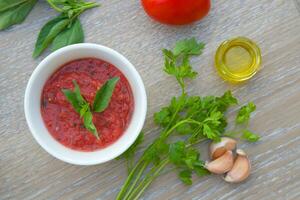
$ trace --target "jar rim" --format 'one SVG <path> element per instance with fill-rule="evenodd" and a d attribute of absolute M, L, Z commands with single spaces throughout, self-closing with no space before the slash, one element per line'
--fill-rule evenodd
<path fill-rule="evenodd" d="M 260 68 L 261 62 L 261 53 L 260 49 L 256 43 L 255 43 L 251 40 L 245 37 L 237 37 L 235 38 L 223 41 L 221 44 L 218 48 L 215 55 L 215 66 L 217 70 L 219 75 L 224 79 L 233 82 L 240 82 L 245 81 L 253 77 L 257 72 Z M 249 64 L 243 75 L 239 74 L 238 75 L 232 72 L 224 61 L 224 57 L 225 57 L 229 49 L 233 48 L 231 47 L 241 47 L 246 50 L 249 54 L 252 60 L 251 64 Z"/>

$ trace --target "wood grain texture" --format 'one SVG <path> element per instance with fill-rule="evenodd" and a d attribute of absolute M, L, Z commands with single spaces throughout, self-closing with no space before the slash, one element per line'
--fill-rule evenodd
<path fill-rule="evenodd" d="M 125 55 L 137 68 L 145 83 L 149 101 L 147 119 L 145 126 L 147 144 L 159 133 L 152 121 L 152 114 L 168 102 L 171 96 L 178 94 L 180 88 L 174 87 L 175 81 L 162 72 L 163 60 L 160 49 L 170 47 L 179 39 L 193 36 L 207 44 L 203 55 L 191 61 L 201 76 L 190 84 L 189 90 L 190 94 L 207 95 L 219 95 L 229 88 L 244 103 L 251 100 L 255 102 L 258 108 L 254 115 L 251 125 L 252 130 L 261 134 L 262 140 L 255 144 L 243 144 L 239 146 L 247 151 L 251 159 L 253 168 L 251 177 L 243 184 L 226 184 L 220 177 L 214 176 L 194 180 L 194 184 L 190 187 L 183 186 L 173 173 L 158 178 L 147 191 L 143 199 L 148 200 L 164 199 L 181 200 L 219 199 L 242 200 L 262 199 L 295 200 L 300 199 L 300 59 L 300 12 L 296 7 L 298 0 L 213 0 L 212 10 L 205 20 L 188 26 L 172 27 L 159 24 L 149 19 L 144 13 L 138 0 L 102 0 L 102 7 L 91 10 L 81 17 L 86 37 L 86 41 L 106 45 Z M 24 89 L 32 72 L 37 65 L 49 52 L 45 53 L 36 60 L 31 59 L 34 43 L 41 26 L 55 14 L 44 1 L 40 1 L 23 24 L 11 28 L 0 33 L 0 199 L 18 199 L 22 200 L 41 199 L 60 200 L 75 199 L 87 199 L 107 200 L 114 199 L 126 176 L 124 161 L 113 161 L 97 166 L 83 167 L 66 164 L 50 156 L 35 142 L 28 129 L 23 112 Z M 223 40 L 236 36 L 246 36 L 256 41 L 261 46 L 263 57 L 263 69 L 246 84 L 230 85 L 219 78 L 213 66 L 214 51 Z M 206 144 L 201 145 L 205 156 Z M 232 117 L 235 109 L 228 114 Z"/>

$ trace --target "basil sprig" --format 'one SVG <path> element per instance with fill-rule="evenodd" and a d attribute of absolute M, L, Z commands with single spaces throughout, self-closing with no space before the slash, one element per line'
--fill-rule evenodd
<path fill-rule="evenodd" d="M 98 139 L 99 139 L 99 134 L 92 120 L 93 118 L 93 113 L 91 112 L 103 112 L 108 106 L 112 96 L 114 90 L 116 85 L 119 80 L 119 77 L 115 77 L 111 79 L 105 82 L 105 83 L 97 92 L 93 103 L 93 107 L 91 108 L 90 104 L 87 102 L 81 94 L 79 86 L 75 80 L 73 80 L 74 87 L 74 91 L 67 89 L 61 89 L 64 94 L 68 102 L 70 103 L 77 113 L 79 113 L 81 118 L 83 118 L 84 127 L 88 130 Z"/>
<path fill-rule="evenodd" d="M 48 4 L 55 10 L 60 13 L 57 17 L 53 18 L 44 25 L 40 31 L 36 42 L 34 51 L 32 55 L 35 58 L 42 54 L 43 51 L 52 44 L 51 50 L 54 51 L 60 48 L 71 44 L 82 43 L 84 40 L 84 33 L 80 22 L 79 17 L 83 12 L 89 9 L 99 6 L 99 4 L 95 2 L 87 2 L 84 0 L 47 0 Z M 28 15 L 38 0 L 0 0 L 0 30 L 3 30 L 15 24 L 22 23 Z"/>
<path fill-rule="evenodd" d="M 93 8 L 99 6 L 99 4 L 92 2 L 86 2 L 82 0 L 47 0 L 51 7 L 62 14 L 54 18 L 49 21 L 42 27 L 35 45 L 35 49 L 33 53 L 34 58 L 38 57 L 51 43 L 52 45 L 52 49 L 53 51 L 65 46 L 72 44 L 81 43 L 84 41 L 84 33 L 78 16 L 84 12 L 85 10 Z"/>

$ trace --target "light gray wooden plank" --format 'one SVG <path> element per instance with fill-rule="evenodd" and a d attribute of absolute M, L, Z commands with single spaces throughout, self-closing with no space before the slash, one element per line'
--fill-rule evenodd
<path fill-rule="evenodd" d="M 144 200 L 164 199 L 186 200 L 218 199 L 223 200 L 230 199 L 284 199 L 293 200 L 300 199 L 300 121 L 300 53 L 300 14 L 296 7 L 297 0 L 263 0 L 259 1 L 243 0 L 213 0 L 212 10 L 207 18 L 192 25 L 176 27 L 162 25 L 149 19 L 141 8 L 140 1 L 132 0 L 101 0 L 102 7 L 90 10 L 81 17 L 87 41 L 106 45 L 122 53 L 134 64 L 144 80 L 149 100 L 147 119 L 145 126 L 146 136 L 146 143 L 150 143 L 159 131 L 152 121 L 153 113 L 168 102 L 172 96 L 178 94 L 178 88 L 172 78 L 168 77 L 162 72 L 163 60 L 160 49 L 171 47 L 177 40 L 193 36 L 206 43 L 206 48 L 202 56 L 191 61 L 201 76 L 189 84 L 189 93 L 201 95 L 218 95 L 229 89 L 240 98 L 242 103 L 252 100 L 256 103 L 258 108 L 251 123 L 252 130 L 262 135 L 262 140 L 256 144 L 240 144 L 250 155 L 253 166 L 252 176 L 243 184 L 227 184 L 218 177 L 214 176 L 194 180 L 194 184 L 190 187 L 183 186 L 174 174 L 170 173 L 158 178 L 145 194 Z M 0 33 L 0 153 L 0 199 L 20 199 L 24 200 L 39 199 L 94 199 L 105 200 L 114 199 L 126 176 L 124 161 L 113 161 L 98 166 L 82 167 L 66 164 L 52 157 L 39 147 L 32 137 L 26 124 L 23 112 L 23 102 L 25 86 L 34 68 L 49 52 L 44 54 L 36 60 L 31 59 L 33 48 L 38 32 L 44 23 L 56 14 L 49 7 L 45 1 L 40 1 L 23 24 L 11 28 Z M 240 35 L 250 37 L 261 46 L 263 57 L 263 69 L 246 84 L 230 85 L 218 77 L 213 66 L 213 59 L 216 48 L 223 40 Z M 200 147 L 205 155 L 207 143 Z M 228 113 L 231 119 L 236 108 Z"/>

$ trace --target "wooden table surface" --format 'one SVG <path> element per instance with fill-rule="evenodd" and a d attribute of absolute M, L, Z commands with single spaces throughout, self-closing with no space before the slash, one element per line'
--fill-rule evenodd
<path fill-rule="evenodd" d="M 242 104 L 251 100 L 257 104 L 257 110 L 254 114 L 250 129 L 262 135 L 261 141 L 255 144 L 240 143 L 240 147 L 247 151 L 252 161 L 252 176 L 243 184 L 228 184 L 216 176 L 194 179 L 194 184 L 190 187 L 184 186 L 172 172 L 158 178 L 147 191 L 143 199 L 147 200 L 168 199 L 178 200 L 201 199 L 228 199 L 233 200 L 238 199 L 249 200 L 264 199 L 293 200 L 300 199 L 300 57 L 300 10 L 296 5 L 298 0 L 213 0 L 212 10 L 205 20 L 188 26 L 172 27 L 159 24 L 149 19 L 144 13 L 138 0 L 101 0 L 103 7 L 90 10 L 81 17 L 86 37 L 86 42 L 98 43 L 112 48 L 123 54 L 134 64 L 144 80 L 149 102 L 145 129 L 147 144 L 158 134 L 158 130 L 153 123 L 151 115 L 162 106 L 168 103 L 171 97 L 180 93 L 174 79 L 162 73 L 163 59 L 160 49 L 171 47 L 177 40 L 193 36 L 206 43 L 206 49 L 200 57 L 193 59 L 192 63 L 200 75 L 196 80 L 190 83 L 189 93 L 201 95 L 219 95 L 230 88 Z M 44 53 L 41 57 L 35 60 L 31 57 L 37 34 L 43 24 L 56 14 L 44 1 L 40 1 L 23 24 L 11 28 L 0 33 L 0 175 L 0 199 L 18 199 L 22 200 L 37 199 L 92 199 L 105 200 L 114 199 L 126 176 L 125 161 L 112 161 L 101 165 L 84 167 L 67 164 L 52 157 L 41 148 L 32 137 L 26 123 L 23 110 L 24 89 L 30 76 L 37 65 L 49 52 Z M 222 41 L 236 36 L 246 36 L 256 41 L 262 49 L 263 68 L 255 77 L 245 84 L 239 85 L 230 85 L 219 78 L 214 68 L 213 60 L 216 49 Z M 203 154 L 206 155 L 206 144 L 202 144 Z"/>

